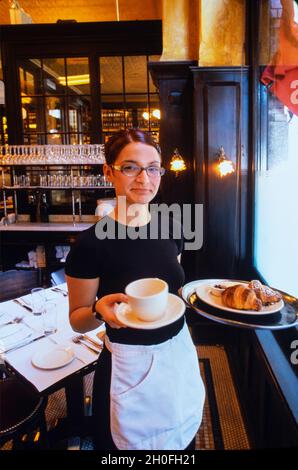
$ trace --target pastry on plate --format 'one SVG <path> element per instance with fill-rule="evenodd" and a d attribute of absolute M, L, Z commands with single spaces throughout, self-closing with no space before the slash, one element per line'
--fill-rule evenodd
<path fill-rule="evenodd" d="M 262 308 L 262 304 L 261 300 L 257 297 L 256 292 L 252 289 L 241 284 L 237 284 L 232 286 L 225 289 L 221 296 L 223 304 L 231 308 L 243 310 L 251 310 L 260 311 Z"/>
<path fill-rule="evenodd" d="M 276 303 L 282 299 L 282 296 L 279 292 L 275 291 L 269 287 L 268 286 L 264 286 L 260 281 L 256 280 L 252 280 L 248 285 L 248 287 L 253 289 L 256 293 L 258 300 L 259 298 L 264 306 Z"/>

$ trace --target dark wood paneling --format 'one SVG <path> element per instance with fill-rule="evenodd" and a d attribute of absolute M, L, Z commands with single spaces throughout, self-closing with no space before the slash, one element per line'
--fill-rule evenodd
<path fill-rule="evenodd" d="M 38 270 L 23 271 L 11 270 L 10 271 L 2 272 L 0 270 L 0 283 L 1 287 L 0 292 L 0 303 L 20 296 L 30 294 L 31 289 L 39 285 L 39 281 Z"/>
<path fill-rule="evenodd" d="M 193 129 L 192 76 L 189 68 L 195 64 L 191 61 L 177 62 L 153 62 L 149 63 L 149 69 L 155 83 L 159 91 L 161 112 L 160 131 L 160 144 L 162 152 L 163 164 L 168 170 L 162 181 L 161 194 L 161 201 L 170 204 L 179 203 L 183 215 L 183 204 L 193 204 L 194 200 Z M 176 147 L 186 162 L 187 169 L 176 176 L 175 172 L 169 171 L 170 161 Z M 195 269 L 193 251 L 184 251 L 182 259 L 182 263 L 186 273 L 186 280 L 193 280 Z"/>
<path fill-rule="evenodd" d="M 248 429 L 254 448 L 281 448 L 298 446 L 298 428 L 295 419 L 297 415 L 297 378 L 279 349 L 270 331 L 240 331 L 234 328 L 226 329 L 225 343 L 242 404 L 242 409 L 245 416 Z"/>
<path fill-rule="evenodd" d="M 246 261 L 247 203 L 248 135 L 248 67 L 201 68 L 192 67 L 194 78 L 194 129 L 195 189 L 195 202 L 204 206 L 204 245 L 197 255 L 197 276 L 233 277 L 239 275 Z M 237 172 L 222 178 L 216 174 L 215 169 L 217 154 L 221 145 L 224 147 L 226 154 L 234 163 Z"/>
<path fill-rule="evenodd" d="M 187 166 L 187 170 L 181 173 L 176 177 L 175 173 L 168 171 L 163 180 L 163 190 L 164 201 L 169 204 L 177 202 L 181 204 L 193 201 L 193 124 L 192 101 L 192 79 L 189 67 L 195 64 L 189 60 L 184 62 L 149 62 L 149 69 L 155 84 L 159 91 L 161 112 L 160 131 L 160 144 L 162 152 L 163 164 L 168 170 L 171 158 L 176 147 L 185 160 Z"/>

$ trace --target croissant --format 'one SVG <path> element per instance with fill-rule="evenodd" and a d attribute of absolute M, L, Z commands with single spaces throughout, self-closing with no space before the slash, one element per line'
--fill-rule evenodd
<path fill-rule="evenodd" d="M 225 289 L 222 294 L 222 300 L 225 305 L 232 308 L 246 310 L 254 310 L 259 311 L 262 307 L 262 302 L 258 299 L 256 294 L 253 289 L 247 287 L 240 284 L 235 285 Z"/>
<path fill-rule="evenodd" d="M 248 285 L 248 287 L 253 289 L 254 290 L 256 294 L 258 299 L 260 299 L 263 305 L 266 305 L 278 302 L 282 297 L 282 296 L 279 292 L 275 291 L 267 286 L 262 285 L 261 281 L 256 280 L 252 280 Z"/>

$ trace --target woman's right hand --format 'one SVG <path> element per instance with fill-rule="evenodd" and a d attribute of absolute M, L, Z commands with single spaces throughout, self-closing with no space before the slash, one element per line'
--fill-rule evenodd
<path fill-rule="evenodd" d="M 96 309 L 100 314 L 105 322 L 109 324 L 110 327 L 118 329 L 126 326 L 118 320 L 115 314 L 115 310 L 117 307 L 116 303 L 126 302 L 127 304 L 128 299 L 126 295 L 122 293 L 116 293 L 114 294 L 106 295 L 102 297 L 97 301 L 96 305 Z"/>

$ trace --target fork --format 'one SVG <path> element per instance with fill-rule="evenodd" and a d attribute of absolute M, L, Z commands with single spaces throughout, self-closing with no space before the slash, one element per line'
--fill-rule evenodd
<path fill-rule="evenodd" d="M 79 344 L 83 345 L 87 348 L 94 353 L 98 355 L 100 351 L 101 348 L 97 349 L 94 347 L 90 345 L 88 345 L 79 338 L 81 337 L 75 336 L 72 339 L 72 340 L 75 344 Z"/>
<path fill-rule="evenodd" d="M 6 323 L 0 325 L 0 328 L 7 325 L 20 323 L 23 319 L 23 317 L 15 317 L 15 318 Z"/>
<path fill-rule="evenodd" d="M 76 336 L 76 338 L 79 340 L 83 340 L 88 342 L 92 344 L 91 345 L 95 346 L 96 349 L 102 349 L 102 345 L 100 344 L 96 341 L 84 334 L 81 334 Z"/>

